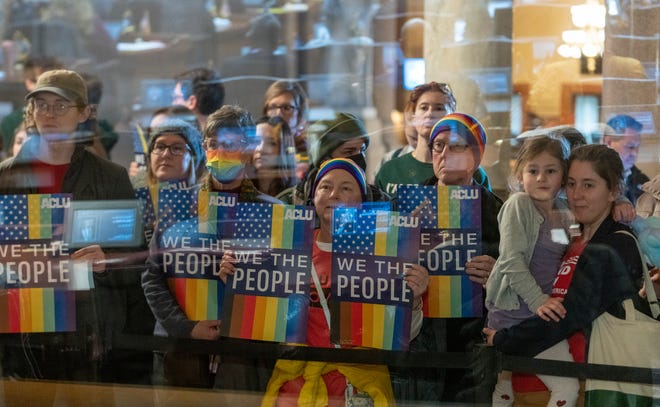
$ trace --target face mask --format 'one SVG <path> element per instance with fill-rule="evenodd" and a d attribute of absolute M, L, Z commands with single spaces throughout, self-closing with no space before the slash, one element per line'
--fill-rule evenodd
<path fill-rule="evenodd" d="M 206 167 L 211 175 L 218 181 L 222 183 L 228 183 L 237 179 L 237 178 L 245 166 L 241 159 L 242 152 L 226 152 L 221 150 L 207 151 L 207 158 Z"/>
<path fill-rule="evenodd" d="M 362 170 L 366 172 L 366 161 L 364 153 L 360 153 L 355 155 L 347 157 L 346 158 L 350 159 L 356 163 Z"/>

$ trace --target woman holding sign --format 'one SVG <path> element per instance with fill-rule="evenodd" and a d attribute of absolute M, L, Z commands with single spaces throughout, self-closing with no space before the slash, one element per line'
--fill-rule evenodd
<path fill-rule="evenodd" d="M 476 118 L 464 113 L 450 113 L 437 121 L 430 131 L 427 147 L 430 153 L 434 175 L 422 184 L 429 186 L 475 186 L 479 189 L 481 200 L 481 237 L 482 255 L 473 257 L 463 265 L 465 273 L 472 282 L 484 286 L 499 254 L 498 249 L 500 238 L 497 221 L 497 215 L 502 205 L 502 200 L 474 179 L 474 175 L 482 160 L 486 144 L 486 131 Z M 463 402 L 489 402 L 494 384 L 494 372 L 484 371 L 485 366 L 477 354 L 467 370 L 453 370 L 453 374 L 446 377 L 444 370 L 437 369 L 433 374 L 415 377 L 416 372 L 404 373 L 396 380 L 404 382 L 398 385 L 404 386 L 406 381 L 413 382 L 414 386 L 409 392 L 416 392 L 417 398 Z M 481 342 L 481 332 L 482 318 L 425 318 L 422 332 L 412 345 L 411 350 L 430 351 L 468 352 L 480 349 L 475 345 Z"/>
<path fill-rule="evenodd" d="M 238 106 L 226 105 L 209 115 L 203 134 L 203 144 L 208 172 L 200 181 L 200 189 L 206 191 L 236 193 L 238 202 L 280 203 L 276 199 L 260 192 L 246 175 L 245 164 L 248 156 L 249 136 L 255 127 L 248 111 Z M 191 354 L 183 352 L 169 352 L 165 354 L 156 354 L 154 358 L 154 380 L 160 384 L 191 387 L 212 387 L 239 390 L 262 391 L 270 375 L 270 365 L 241 356 L 223 356 L 221 365 L 215 356 Z M 189 318 L 184 309 L 186 303 L 180 303 L 168 283 L 164 253 L 155 250 L 148 260 L 146 269 L 142 275 L 142 286 L 151 309 L 156 318 L 154 335 L 194 339 L 216 340 L 220 338 L 220 320 L 196 320 Z M 178 144 L 176 137 L 163 142 L 171 145 L 162 147 L 162 153 Z M 162 237 L 157 232 L 151 243 L 152 248 L 157 248 Z M 175 225 L 166 232 L 175 235 L 182 233 Z M 152 147 L 164 138 L 160 137 L 152 142 Z M 181 153 L 191 146 L 184 144 Z"/>
<path fill-rule="evenodd" d="M 377 406 L 389 405 L 394 399 L 387 367 L 375 365 L 359 365 L 324 362 L 278 360 L 261 406 L 282 406 L 313 402 L 323 405 L 349 405 L 347 398 L 371 400 Z M 331 292 L 332 270 L 332 211 L 339 206 L 358 206 L 364 201 L 367 194 L 367 185 L 363 170 L 350 159 L 336 158 L 327 161 L 321 165 L 313 183 L 312 196 L 320 226 L 315 232 L 315 241 L 313 249 L 313 282 L 310 294 L 310 304 L 307 327 L 307 345 L 317 347 L 327 348 L 335 346 L 330 343 L 330 311 L 327 305 L 327 299 Z M 411 338 L 418 334 L 421 324 L 421 297 L 428 285 L 428 271 L 423 267 L 414 263 L 405 271 L 404 278 L 414 297 Z M 225 262 L 221 270 L 223 279 L 234 272 L 233 264 Z"/>

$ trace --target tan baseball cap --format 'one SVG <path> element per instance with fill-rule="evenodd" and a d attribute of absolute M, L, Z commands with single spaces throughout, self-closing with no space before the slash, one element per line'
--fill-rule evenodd
<path fill-rule="evenodd" d="M 38 79 L 35 89 L 25 97 L 26 100 L 38 93 L 43 92 L 50 92 L 56 94 L 80 105 L 88 105 L 87 88 L 84 80 L 77 72 L 69 70 L 60 69 L 47 71 L 41 74 Z"/>

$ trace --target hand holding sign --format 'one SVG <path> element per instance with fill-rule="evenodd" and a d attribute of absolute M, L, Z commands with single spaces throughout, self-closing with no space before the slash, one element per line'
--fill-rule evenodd
<path fill-rule="evenodd" d="M 220 265 L 219 270 L 219 275 L 222 282 L 226 284 L 228 275 L 233 275 L 235 271 L 235 267 L 236 259 L 231 251 L 228 250 L 224 252 Z"/>
<path fill-rule="evenodd" d="M 220 320 L 203 320 L 197 322 L 192 331 L 191 334 L 192 339 L 215 340 L 219 339 L 220 335 Z"/>
<path fill-rule="evenodd" d="M 489 276 L 493 268 L 496 260 L 492 257 L 487 255 L 480 255 L 474 257 L 469 261 L 465 265 L 465 269 L 466 273 L 471 281 L 481 285 L 485 288 L 486 283 Z"/>
<path fill-rule="evenodd" d="M 91 265 L 92 270 L 97 273 L 101 273 L 105 272 L 106 266 L 105 258 L 105 254 L 99 245 L 91 245 L 78 250 L 71 255 L 71 260 L 88 261 Z"/>
<path fill-rule="evenodd" d="M 405 271 L 404 275 L 404 279 L 413 292 L 413 296 L 416 298 L 421 297 L 426 291 L 428 286 L 429 280 L 428 270 L 424 267 L 418 264 L 411 264 L 409 268 Z"/>

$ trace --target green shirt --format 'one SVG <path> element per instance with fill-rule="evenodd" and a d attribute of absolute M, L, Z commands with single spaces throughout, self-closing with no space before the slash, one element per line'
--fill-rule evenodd
<path fill-rule="evenodd" d="M 432 163 L 424 163 L 419 161 L 412 156 L 412 153 L 408 153 L 385 163 L 378 172 L 375 180 L 376 186 L 387 193 L 391 196 L 396 196 L 397 188 L 398 184 L 406 184 L 419 185 L 434 175 Z"/>

